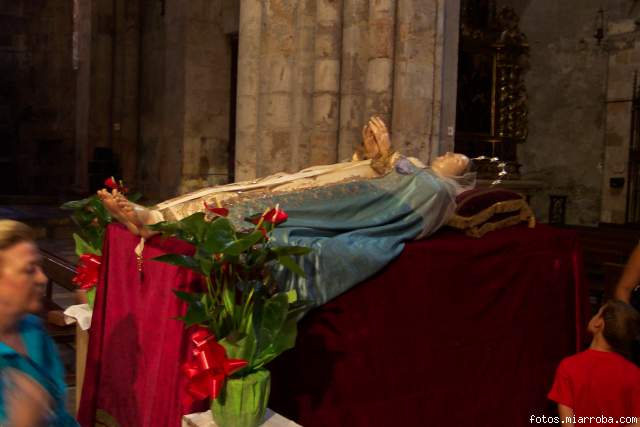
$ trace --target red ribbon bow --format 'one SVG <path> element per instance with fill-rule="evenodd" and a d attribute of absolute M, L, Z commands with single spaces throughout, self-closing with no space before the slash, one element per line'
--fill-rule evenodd
<path fill-rule="evenodd" d="M 72 281 L 82 289 L 89 289 L 97 285 L 100 272 L 101 262 L 101 257 L 94 254 L 81 254 L 77 268 L 77 272 Z"/>
<path fill-rule="evenodd" d="M 214 335 L 204 328 L 199 328 L 191 335 L 191 339 L 195 346 L 192 352 L 195 360 L 183 364 L 182 369 L 189 379 L 187 386 L 187 391 L 190 396 L 196 400 L 202 400 L 209 397 L 216 399 L 222 389 L 226 378 L 244 367 L 249 363 L 245 360 L 239 359 L 228 359 L 225 348 L 217 342 Z"/>

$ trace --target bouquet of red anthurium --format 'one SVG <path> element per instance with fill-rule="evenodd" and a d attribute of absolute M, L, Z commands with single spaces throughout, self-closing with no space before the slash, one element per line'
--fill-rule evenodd
<path fill-rule="evenodd" d="M 112 218 L 96 194 L 84 199 L 67 202 L 61 206 L 62 209 L 74 211 L 71 216 L 73 222 L 79 227 L 79 232 L 73 234 L 75 245 L 75 251 L 79 258 L 76 275 L 72 281 L 81 289 L 86 291 L 89 305 L 93 307 L 96 289 L 99 277 L 102 257 L 101 252 L 106 228 L 108 224 L 112 222 Z M 118 181 L 111 177 L 103 182 L 106 187 L 117 190 L 126 196 L 130 201 L 136 201 L 141 197 L 139 193 L 129 194 L 129 190 L 123 184 L 122 180 Z"/>
<path fill-rule="evenodd" d="M 295 291 L 285 291 L 272 274 L 274 267 L 282 266 L 300 275 L 305 274 L 292 257 L 307 254 L 309 248 L 271 244 L 270 233 L 288 217 L 278 206 L 246 220 L 254 226 L 238 230 L 227 217 L 228 212 L 225 208 L 205 206 L 207 213 L 199 212 L 177 222 L 163 222 L 150 227 L 166 235 L 175 236 L 194 245 L 194 255 L 170 254 L 159 256 L 156 260 L 192 270 L 203 278 L 203 292 L 174 292 L 178 297 L 186 302 L 186 313 L 181 319 L 188 327 L 192 327 L 193 357 L 181 368 L 189 376 L 188 395 L 195 399 L 212 398 L 213 417 L 219 427 L 259 425 L 266 408 L 270 377 L 264 366 L 284 351 L 294 346 L 297 332 L 297 321 L 307 306 L 297 299 Z"/>

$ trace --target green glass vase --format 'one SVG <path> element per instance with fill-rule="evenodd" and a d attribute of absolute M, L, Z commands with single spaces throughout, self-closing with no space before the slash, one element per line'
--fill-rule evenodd
<path fill-rule="evenodd" d="M 243 377 L 234 379 L 227 379 L 225 386 L 217 398 L 212 400 L 211 407 L 213 419 L 218 427 L 256 427 L 260 426 L 264 418 L 270 393 L 270 372 L 265 369 L 261 369 Z"/>

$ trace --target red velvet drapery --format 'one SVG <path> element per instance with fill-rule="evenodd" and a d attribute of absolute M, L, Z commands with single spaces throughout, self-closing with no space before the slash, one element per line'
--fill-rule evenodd
<path fill-rule="evenodd" d="M 588 308 L 586 287 L 582 280 L 580 252 L 574 233 L 539 225 L 536 229 L 516 227 L 487 234 L 482 240 L 443 230 L 429 239 L 408 243 L 402 255 L 374 277 L 314 311 L 301 321 L 297 347 L 272 363 L 273 381 L 271 408 L 307 427 L 320 426 L 521 426 L 530 425 L 529 416 L 548 414 L 549 404 L 545 398 L 558 361 L 582 346 Z M 195 284 L 192 274 L 158 262 L 145 261 L 142 274 L 137 271 L 134 249 L 139 240 L 117 225 L 109 227 L 104 250 L 104 266 L 94 314 L 80 415 L 82 426 L 93 426 L 97 409 L 115 418 L 121 427 L 179 427 L 181 414 L 194 410 L 182 404 L 184 381 L 178 370 L 187 355 L 187 338 L 181 323 L 172 319 L 184 309 L 170 289 L 188 289 Z M 190 248 L 179 241 L 154 238 L 146 244 L 144 255 L 146 259 L 174 250 L 189 252 Z"/>

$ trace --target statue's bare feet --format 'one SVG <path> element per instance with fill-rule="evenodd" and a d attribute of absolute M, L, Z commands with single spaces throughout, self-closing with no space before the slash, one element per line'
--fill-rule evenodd
<path fill-rule="evenodd" d="M 130 232 L 137 235 L 140 235 L 140 231 L 134 222 L 130 221 L 120 207 L 115 196 L 116 192 L 118 194 L 117 190 L 114 190 L 114 194 L 110 193 L 105 189 L 102 189 L 97 192 L 98 197 L 100 198 L 106 208 L 112 216 L 124 225 L 125 225 Z"/>
<path fill-rule="evenodd" d="M 133 204 L 121 193 L 116 190 L 113 190 L 113 197 L 120 210 L 130 223 L 132 223 L 137 229 L 139 233 L 138 234 L 147 239 L 157 233 L 149 229 L 146 225 L 145 221 L 140 216 L 142 212 L 138 212 Z M 140 209 L 144 210 L 146 209 L 138 206 Z"/>

